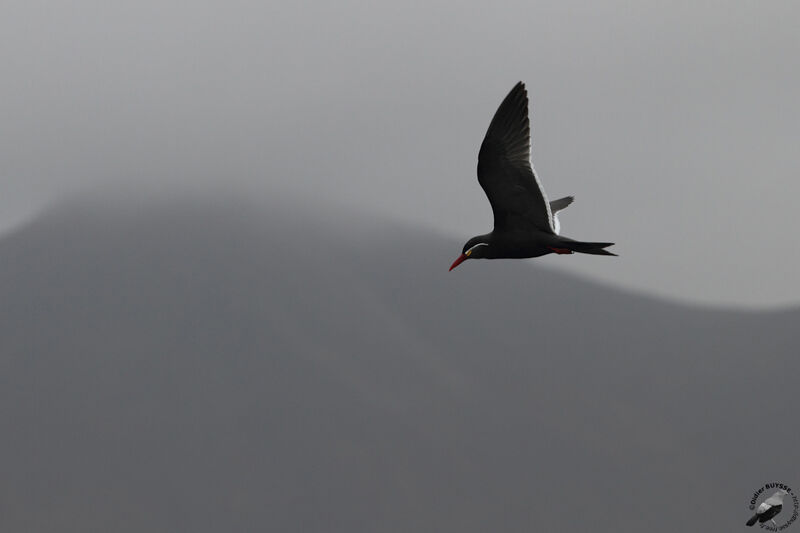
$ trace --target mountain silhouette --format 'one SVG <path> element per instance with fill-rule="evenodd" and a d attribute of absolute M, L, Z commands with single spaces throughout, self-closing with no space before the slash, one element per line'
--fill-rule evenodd
<path fill-rule="evenodd" d="M 338 532 L 672 531 L 699 526 L 722 531 L 741 524 L 751 492 L 765 481 L 798 479 L 796 418 L 798 310 L 758 313 L 690 307 L 613 289 L 523 261 L 472 261 L 453 272 L 446 271 L 461 243 L 365 215 L 340 218 L 300 209 L 197 199 L 101 207 L 88 202 L 63 204 L 0 241 L 0 400 L 2 486 L 0 523 L 7 531 L 315 531 Z"/>

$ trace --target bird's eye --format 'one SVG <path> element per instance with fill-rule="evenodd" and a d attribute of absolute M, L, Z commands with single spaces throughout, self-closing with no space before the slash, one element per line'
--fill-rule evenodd
<path fill-rule="evenodd" d="M 470 249 L 465 252 L 466 257 L 467 256 L 470 256 L 472 252 L 472 249 Z"/>

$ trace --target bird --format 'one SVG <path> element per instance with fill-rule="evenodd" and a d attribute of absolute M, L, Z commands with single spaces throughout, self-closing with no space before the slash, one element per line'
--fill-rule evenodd
<path fill-rule="evenodd" d="M 777 525 L 773 518 L 781 511 L 784 497 L 788 493 L 785 489 L 780 489 L 760 504 L 755 513 L 746 523 L 747 526 L 752 526 L 757 522 L 763 523 L 770 520 L 776 528 Z"/>
<path fill-rule="evenodd" d="M 560 225 L 557 214 L 573 202 L 574 197 L 569 196 L 549 202 L 531 163 L 530 121 L 528 115 L 528 97 L 525 84 L 519 81 L 502 102 L 493 117 L 479 151 L 477 172 L 478 180 L 490 203 L 494 217 L 494 231 L 469 239 L 463 247 L 461 255 L 451 265 L 450 272 L 467 259 L 533 258 L 552 253 L 561 254 L 579 253 L 610 256 L 617 255 L 604 249 L 615 243 L 578 241 L 560 235 Z"/>

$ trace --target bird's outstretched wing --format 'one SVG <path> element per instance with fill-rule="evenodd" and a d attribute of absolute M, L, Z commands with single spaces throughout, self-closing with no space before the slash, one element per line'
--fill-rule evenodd
<path fill-rule="evenodd" d="M 531 166 L 530 157 L 531 150 L 527 92 L 523 83 L 519 82 L 502 102 L 492 120 L 480 149 L 478 165 L 478 180 L 485 192 L 493 209 L 495 230 L 505 231 L 518 229 L 529 230 L 534 229 L 550 233 L 554 232 L 551 209 L 545 194 Z"/>

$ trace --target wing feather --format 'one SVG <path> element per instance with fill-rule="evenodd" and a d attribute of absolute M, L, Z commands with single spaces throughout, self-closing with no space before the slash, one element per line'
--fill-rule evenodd
<path fill-rule="evenodd" d="M 494 212 L 495 230 L 505 231 L 519 229 L 527 230 L 536 229 L 554 234 L 553 218 L 548 200 L 531 164 L 530 124 L 528 114 L 528 97 L 524 84 L 520 81 L 504 99 L 491 122 L 479 152 L 478 179 L 488 198 Z"/>

